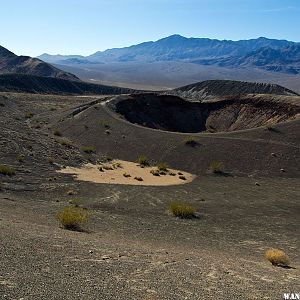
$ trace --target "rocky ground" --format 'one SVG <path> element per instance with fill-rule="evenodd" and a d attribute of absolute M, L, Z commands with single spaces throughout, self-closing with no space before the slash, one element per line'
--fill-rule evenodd
<path fill-rule="evenodd" d="M 300 228 L 299 211 L 299 125 L 297 120 L 275 126 L 276 133 L 263 128 L 242 132 L 196 135 L 200 146 L 190 147 L 183 144 L 186 135 L 153 130 L 134 125 L 121 120 L 102 105 L 104 99 L 13 94 L 0 94 L 1 133 L 0 163 L 12 166 L 17 170 L 14 176 L 0 175 L 1 184 L 0 195 L 0 299 L 213 299 L 282 299 L 284 292 L 299 292 L 300 282 L 299 232 Z M 196 174 L 197 178 L 191 183 L 174 186 L 140 186 L 99 184 L 76 181 L 68 174 L 57 174 L 57 170 L 64 166 L 78 166 L 84 163 L 101 161 L 107 156 L 134 161 L 140 154 L 145 154 L 154 162 L 163 160 L 173 167 Z M 55 215 L 76 198 L 81 200 L 81 205 L 92 212 L 91 220 L 85 226 L 83 232 L 69 231 L 60 227 Z M 168 210 L 169 203 L 174 200 L 185 201 L 197 208 L 197 218 L 189 220 L 176 219 Z M 283 249 L 291 259 L 291 268 L 274 267 L 264 257 L 265 250 L 273 247 Z M 229 176 L 219 176 L 206 173 L 207 165 L 214 160 L 224 161 Z M 96 154 L 85 154 L 82 146 L 95 146 Z"/>

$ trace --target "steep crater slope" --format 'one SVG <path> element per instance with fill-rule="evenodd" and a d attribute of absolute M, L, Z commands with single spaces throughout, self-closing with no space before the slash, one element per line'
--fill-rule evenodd
<path fill-rule="evenodd" d="M 276 96 L 264 95 L 250 95 L 242 97 L 234 97 L 219 101 L 202 103 L 195 103 L 186 101 L 179 97 L 167 95 L 152 94 L 139 94 L 127 96 L 118 96 L 107 103 L 109 107 L 128 121 L 146 127 L 168 131 L 188 133 L 209 132 L 223 132 L 247 129 L 263 126 L 272 125 L 297 118 L 300 112 L 299 97 Z"/>

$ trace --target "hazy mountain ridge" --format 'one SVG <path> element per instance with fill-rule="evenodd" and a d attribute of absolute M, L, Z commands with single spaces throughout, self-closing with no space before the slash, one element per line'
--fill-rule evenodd
<path fill-rule="evenodd" d="M 44 53 L 40 58 L 53 63 L 62 63 L 64 60 L 72 58 L 84 59 L 89 61 L 106 63 L 115 62 L 143 62 L 166 61 L 192 61 L 198 59 L 208 59 L 234 57 L 241 57 L 246 55 L 251 52 L 264 47 L 270 47 L 274 49 L 279 49 L 293 45 L 296 43 L 283 40 L 269 39 L 262 37 L 255 39 L 235 41 L 227 40 L 220 40 L 205 38 L 188 38 L 177 35 L 173 35 L 154 42 L 147 42 L 135 45 L 129 47 L 110 49 L 102 52 L 100 51 L 86 57 L 57 55 L 53 56 Z"/>
<path fill-rule="evenodd" d="M 276 49 L 269 47 L 263 47 L 257 50 L 251 52 L 242 57 L 235 56 L 233 57 L 221 59 L 208 59 L 196 60 L 192 62 L 202 65 L 213 65 L 221 67 L 246 68 L 255 67 L 263 69 L 274 72 L 282 72 L 292 74 L 300 74 L 300 44 L 293 44 L 286 47 Z"/>

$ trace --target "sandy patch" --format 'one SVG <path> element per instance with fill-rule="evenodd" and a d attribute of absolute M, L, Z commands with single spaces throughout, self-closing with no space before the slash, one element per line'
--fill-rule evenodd
<path fill-rule="evenodd" d="M 56 172 L 67 174 L 72 174 L 76 180 L 92 182 L 96 183 L 117 184 L 135 185 L 160 186 L 177 185 L 191 182 L 196 176 L 192 174 L 178 170 L 172 169 L 168 169 L 165 175 L 161 173 L 159 176 L 154 176 L 151 172 L 157 171 L 157 167 L 140 167 L 137 163 L 119 160 L 111 161 L 113 162 L 94 165 L 92 164 L 86 164 L 79 168 L 67 167 Z"/>

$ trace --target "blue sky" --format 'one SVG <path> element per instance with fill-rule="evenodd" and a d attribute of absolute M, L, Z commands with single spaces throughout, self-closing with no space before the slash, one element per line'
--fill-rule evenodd
<path fill-rule="evenodd" d="M 79 54 L 86 55 L 109 48 L 127 46 L 145 41 L 154 40 L 176 33 L 189 37 L 204 37 L 233 40 L 255 38 L 261 36 L 300 41 L 300 0 L 50 0 L 7 0 L 1 2 L 0 19 L 0 45 L 4 46 L 17 54 L 36 56 L 45 52 L 53 54 Z"/>

